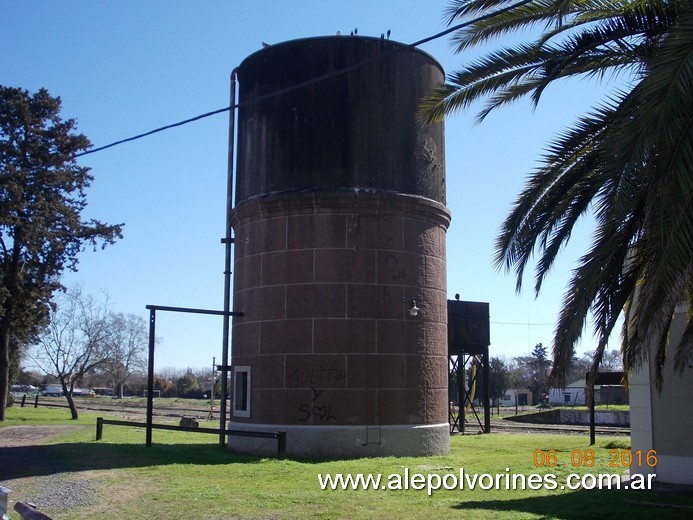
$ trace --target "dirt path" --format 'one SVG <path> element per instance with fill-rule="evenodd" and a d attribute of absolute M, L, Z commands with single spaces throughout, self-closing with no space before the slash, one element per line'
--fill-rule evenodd
<path fill-rule="evenodd" d="M 55 512 L 80 505 L 87 506 L 92 503 L 95 495 L 95 488 L 86 476 L 65 471 L 61 457 L 51 452 L 50 440 L 62 434 L 84 428 L 84 425 L 53 425 L 31 426 L 10 426 L 0 428 L 0 485 L 11 489 L 8 504 L 11 518 L 16 518 L 13 508 L 16 501 L 23 500 L 35 504 L 44 512 L 51 509 Z"/>
<path fill-rule="evenodd" d="M 62 425 L 47 425 L 45 426 L 10 426 L 0 428 L 0 449 L 7 447 L 22 447 L 39 445 L 45 443 L 53 437 L 59 434 L 82 428 L 82 426 Z"/>

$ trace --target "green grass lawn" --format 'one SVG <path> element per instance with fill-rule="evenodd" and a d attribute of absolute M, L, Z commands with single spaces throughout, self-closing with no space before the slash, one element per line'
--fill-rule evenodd
<path fill-rule="evenodd" d="M 435 491 L 429 496 L 426 489 L 372 490 L 320 490 L 318 474 L 383 474 L 382 485 L 394 484 L 406 474 L 421 473 L 423 481 L 442 479 L 449 473 L 458 476 L 461 468 L 469 475 L 477 474 L 506 475 L 555 474 L 559 485 L 570 473 L 587 474 L 622 472 L 623 468 L 607 468 L 613 456 L 609 451 L 629 449 L 627 437 L 598 437 L 593 467 L 574 466 L 570 463 L 584 457 L 590 448 L 585 436 L 496 434 L 452 437 L 450 455 L 422 458 L 380 458 L 324 461 L 282 460 L 239 455 L 217 445 L 217 436 L 154 430 L 152 448 L 144 447 L 145 434 L 142 429 L 105 425 L 103 441 L 95 442 L 95 415 L 81 414 L 77 423 L 68 420 L 66 411 L 10 407 L 5 425 L 77 424 L 81 427 L 34 448 L 0 448 L 0 460 L 23 460 L 10 470 L 0 462 L 0 482 L 12 489 L 11 499 L 20 501 L 37 490 L 45 479 L 67 478 L 88 483 L 94 500 L 70 509 L 38 507 L 55 519 L 86 519 L 293 518 L 397 518 L 542 519 L 615 518 L 693 518 L 693 495 L 677 492 L 618 490 L 508 490 L 460 489 Z M 555 467 L 537 467 L 534 462 L 546 459 L 550 449 Z"/>

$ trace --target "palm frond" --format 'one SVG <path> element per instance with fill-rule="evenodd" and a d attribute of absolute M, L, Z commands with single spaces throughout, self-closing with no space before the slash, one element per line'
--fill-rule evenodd
<path fill-rule="evenodd" d="M 513 10 L 498 13 L 493 16 L 477 21 L 455 33 L 452 38 L 453 46 L 456 52 L 462 52 L 473 46 L 482 44 L 490 40 L 504 36 L 517 31 L 524 30 L 539 25 L 552 26 L 557 24 L 555 13 L 549 10 L 556 3 L 551 0 L 535 0 L 523 3 Z"/>
<path fill-rule="evenodd" d="M 568 237 L 577 217 L 586 210 L 587 198 L 591 197 L 600 184 L 595 181 L 593 171 L 597 165 L 596 160 L 590 153 L 614 116 L 614 108 L 605 106 L 579 121 L 577 125 L 549 147 L 549 152 L 544 159 L 545 165 L 530 178 L 525 189 L 518 198 L 513 209 L 504 222 L 496 244 L 495 260 L 498 267 L 515 268 L 517 275 L 517 290 L 521 289 L 523 271 L 541 237 L 549 237 L 557 223 L 560 230 L 553 243 L 552 250 L 557 250 Z M 573 214 L 566 221 L 563 212 L 571 203 L 571 198 L 576 192 L 570 190 L 576 186 L 582 195 L 573 207 Z M 550 266 L 549 258 L 553 254 L 549 251 L 538 271 L 540 279 Z"/>
<path fill-rule="evenodd" d="M 647 359 L 651 348 L 656 384 L 661 388 L 664 364 L 671 355 L 668 333 L 675 308 L 684 300 L 693 308 L 693 25 L 693 3 L 689 0 L 531 0 L 514 4 L 508 0 L 459 0 L 451 2 L 447 12 L 448 24 L 460 20 L 468 21 L 452 38 L 457 52 L 528 29 L 544 29 L 530 41 L 494 50 L 455 73 L 422 105 L 421 116 L 430 121 L 441 120 L 445 115 L 469 107 L 473 102 L 484 101 L 477 118 L 480 122 L 493 110 L 527 96 L 537 105 L 546 89 L 563 78 L 582 77 L 602 79 L 626 71 L 632 83 L 583 117 L 548 146 L 539 169 L 531 175 L 504 222 L 496 242 L 495 259 L 497 267 L 515 271 L 517 291 L 521 290 L 524 273 L 536 254 L 534 290 L 537 294 L 579 219 L 592 211 L 596 224 L 590 248 L 580 260 L 569 283 L 554 335 L 554 378 L 560 380 L 590 315 L 594 317 L 597 342 L 591 372 L 593 376 L 620 315 L 626 315 L 622 329 L 622 350 L 625 368 L 632 369 Z M 693 320 L 691 316 L 676 349 L 673 366 L 680 372 L 693 360 Z"/>

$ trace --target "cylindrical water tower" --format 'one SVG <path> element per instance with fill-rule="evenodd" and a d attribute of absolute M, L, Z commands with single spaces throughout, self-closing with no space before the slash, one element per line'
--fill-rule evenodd
<path fill-rule="evenodd" d="M 235 240 L 233 308 L 245 313 L 232 324 L 232 365 L 231 430 L 287 431 L 287 453 L 298 456 L 322 457 L 443 454 L 449 450 L 445 234 L 451 219 L 445 204 L 445 173 L 443 125 L 424 126 L 416 116 L 421 98 L 445 80 L 440 64 L 419 50 L 384 39 L 340 36 L 289 41 L 266 48 L 244 59 L 238 70 L 239 93 L 236 204 L 232 218 Z M 230 436 L 230 447 L 250 453 L 272 453 L 277 446 L 266 439 Z"/>

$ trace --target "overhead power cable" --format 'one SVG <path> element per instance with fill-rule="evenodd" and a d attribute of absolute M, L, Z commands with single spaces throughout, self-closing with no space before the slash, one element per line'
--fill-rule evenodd
<path fill-rule="evenodd" d="M 412 43 L 397 47 L 368 59 L 332 72 L 318 76 L 292 86 L 276 90 L 248 101 L 201 114 L 194 117 L 156 128 L 152 130 L 75 154 L 72 158 L 76 158 L 102 151 L 119 145 L 137 140 L 174 128 L 186 125 L 245 105 L 281 95 L 350 71 L 360 67 L 375 60 L 383 58 L 391 54 L 410 48 L 414 48 L 447 35 L 458 30 L 478 22 L 486 20 L 531 2 L 535 0 L 522 0 L 511 5 L 493 12 L 453 26 L 445 30 Z M 26 170 L 20 170 L 0 175 L 0 180 L 23 174 L 31 173 L 42 168 Z"/>
<path fill-rule="evenodd" d="M 160 132 L 191 123 L 208 117 L 229 111 L 232 107 L 224 107 L 226 108 L 219 109 L 209 112 L 184 120 L 157 128 L 150 131 L 127 138 L 113 142 L 109 144 L 87 150 L 83 152 L 78 153 L 73 157 L 78 157 L 94 153 L 132 141 L 134 141 Z"/>
<path fill-rule="evenodd" d="M 521 322 L 511 322 L 493 321 L 489 321 L 490 324 L 504 325 L 523 326 L 552 326 L 556 324 L 554 323 L 543 323 Z"/>
<path fill-rule="evenodd" d="M 177 127 L 181 126 L 222 113 L 226 112 L 244 105 L 260 101 L 287 93 L 324 80 L 349 72 L 375 60 L 381 59 L 389 55 L 402 50 L 416 47 L 435 40 L 468 26 L 491 18 L 531 2 L 535 0 L 523 0 L 493 12 L 456 25 L 437 33 L 401 47 L 397 47 L 373 57 L 354 64 L 285 88 L 279 89 L 245 102 L 222 108 L 171 124 L 160 127 L 147 132 L 113 142 L 109 144 L 91 149 L 75 154 L 75 158 L 95 153 Z"/>

